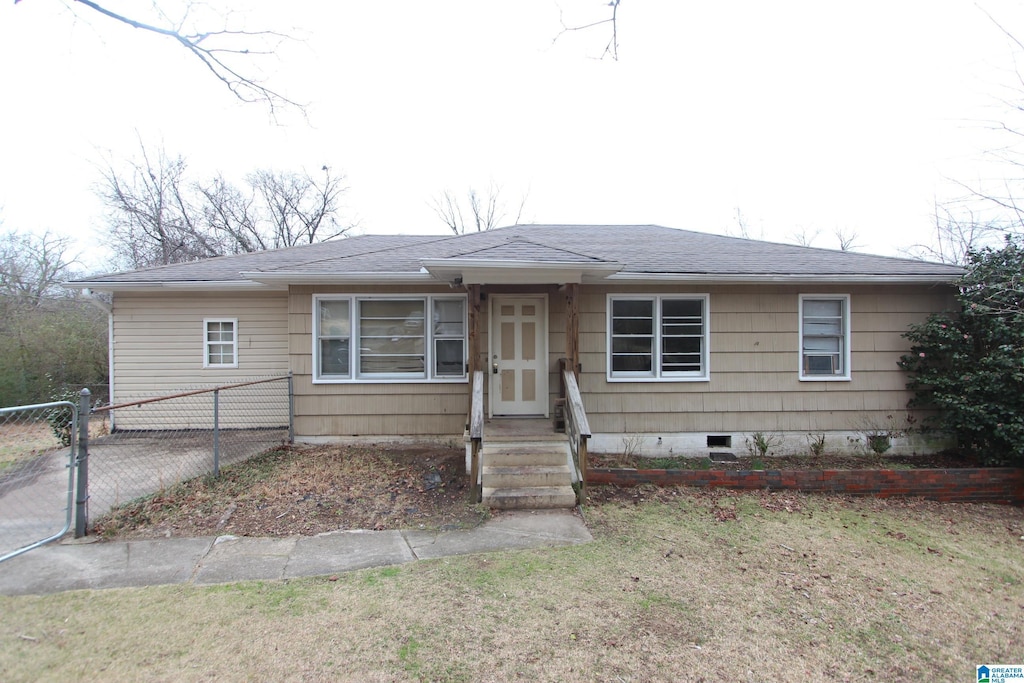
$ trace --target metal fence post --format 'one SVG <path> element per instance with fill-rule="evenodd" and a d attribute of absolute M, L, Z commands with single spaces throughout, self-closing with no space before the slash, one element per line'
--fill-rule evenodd
<path fill-rule="evenodd" d="M 213 472 L 214 476 L 219 476 L 219 399 L 220 389 L 215 389 L 213 393 Z"/>
<path fill-rule="evenodd" d="M 294 397 L 293 374 L 290 370 L 287 377 L 288 403 L 288 423 L 289 427 L 288 432 L 288 440 L 289 444 L 294 444 Z"/>
<path fill-rule="evenodd" d="M 83 388 L 80 393 L 78 412 L 78 430 L 79 428 L 77 451 L 77 487 L 75 525 L 75 538 L 82 538 L 87 534 L 88 524 L 88 475 L 90 404 L 91 393 L 88 388 Z"/>

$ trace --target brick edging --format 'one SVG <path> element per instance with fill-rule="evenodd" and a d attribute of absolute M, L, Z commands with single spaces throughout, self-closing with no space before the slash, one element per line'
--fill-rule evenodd
<path fill-rule="evenodd" d="M 587 484 L 613 484 L 621 486 L 631 486 L 648 483 L 663 486 L 677 485 L 745 490 L 795 490 L 807 492 L 825 492 L 882 497 L 901 496 L 919 496 L 927 499 L 948 502 L 985 502 L 1018 505 L 1024 505 L 1024 468 L 996 468 L 873 470 L 650 470 L 599 468 L 587 469 Z"/>

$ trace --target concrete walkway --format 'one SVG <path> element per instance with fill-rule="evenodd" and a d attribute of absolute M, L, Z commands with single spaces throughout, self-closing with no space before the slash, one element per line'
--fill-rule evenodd
<path fill-rule="evenodd" d="M 567 510 L 502 512 L 475 529 L 447 531 L 337 531 L 310 537 L 262 538 L 228 536 L 111 542 L 83 542 L 71 540 L 44 546 L 0 564 L 0 595 L 46 594 L 70 590 L 116 588 L 169 584 L 205 585 L 250 580 L 272 580 L 332 574 L 380 566 L 398 565 L 416 560 L 495 551 L 578 544 L 594 540 L 581 519 Z"/>

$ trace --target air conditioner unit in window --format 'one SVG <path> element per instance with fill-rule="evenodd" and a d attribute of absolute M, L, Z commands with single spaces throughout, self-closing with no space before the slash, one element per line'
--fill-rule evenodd
<path fill-rule="evenodd" d="M 837 369 L 837 358 L 833 355 L 805 355 L 805 375 L 833 375 L 838 374 Z"/>

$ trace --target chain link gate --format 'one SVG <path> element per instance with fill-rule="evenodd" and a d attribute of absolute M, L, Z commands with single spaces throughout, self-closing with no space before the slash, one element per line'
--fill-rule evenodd
<path fill-rule="evenodd" d="M 79 420 L 79 407 L 67 400 L 48 403 L 0 409 L 0 563 L 62 537 L 71 527 L 74 508 L 74 490 Z"/>
<path fill-rule="evenodd" d="M 90 515 L 101 517 L 125 502 L 162 491 L 191 477 L 219 474 L 221 466 L 236 463 L 294 439 L 292 378 L 291 374 L 144 398 L 112 406 L 90 408 L 90 390 L 82 389 L 78 405 L 65 401 L 0 409 L 0 563 L 62 537 L 74 526 L 76 538 L 89 534 L 92 522 Z"/>

